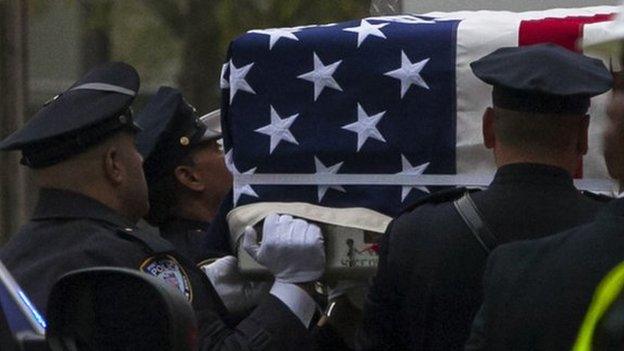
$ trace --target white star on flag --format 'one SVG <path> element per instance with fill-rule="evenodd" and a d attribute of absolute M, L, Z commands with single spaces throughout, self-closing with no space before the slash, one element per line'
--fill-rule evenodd
<path fill-rule="evenodd" d="M 293 33 L 297 31 L 297 30 L 281 28 L 273 28 L 269 29 L 257 30 L 252 30 L 247 33 L 261 34 L 269 36 L 269 49 L 271 50 L 277 41 L 282 38 L 294 40 L 298 41 L 299 40 Z"/>
<path fill-rule="evenodd" d="M 369 117 L 360 104 L 358 102 L 357 107 L 357 115 L 358 121 L 344 126 L 341 128 L 347 130 L 357 133 L 357 151 L 359 151 L 368 138 L 370 137 L 383 142 L 387 142 L 379 131 L 376 126 L 386 112 L 385 110 Z"/>
<path fill-rule="evenodd" d="M 343 161 L 338 163 L 327 168 L 315 155 L 314 159 L 315 163 L 316 174 L 336 174 L 342 165 Z M 326 193 L 329 188 L 342 192 L 347 192 L 342 186 L 338 185 L 318 185 L 317 196 L 318 194 L 318 199 L 319 203 L 321 202 Z"/>
<path fill-rule="evenodd" d="M 333 77 L 334 73 L 343 60 L 337 61 L 325 66 L 315 52 L 313 53 L 314 67 L 312 71 L 299 75 L 297 78 L 306 80 L 314 83 L 314 101 L 316 101 L 318 97 L 325 87 L 329 87 L 341 91 L 342 89 Z"/>
<path fill-rule="evenodd" d="M 229 62 L 227 62 L 223 64 L 220 77 L 220 88 L 222 89 L 226 89 L 230 87 L 228 80 L 226 78 L 226 72 L 229 67 Z"/>
<path fill-rule="evenodd" d="M 428 166 L 429 162 L 423 164 L 415 167 L 413 167 L 407 158 L 403 155 L 401 155 L 402 159 L 402 171 L 395 174 L 399 175 L 422 175 Z M 401 202 L 403 202 L 412 189 L 415 188 L 426 193 L 429 193 L 429 191 L 426 187 L 422 186 L 415 187 L 407 185 L 409 186 L 403 186 L 401 196 Z"/>
<path fill-rule="evenodd" d="M 298 145 L 298 142 L 290 131 L 289 129 L 300 114 L 295 114 L 283 119 L 278 115 L 273 106 L 270 106 L 270 115 L 271 123 L 254 131 L 270 136 L 270 155 L 280 142 L 282 140 Z"/>
<path fill-rule="evenodd" d="M 242 194 L 254 197 L 259 197 L 249 184 L 241 185 L 234 182 L 233 191 L 233 203 L 235 207 Z M 236 167 L 233 160 L 233 149 L 230 149 L 225 156 L 225 162 L 227 167 L 234 176 L 242 174 L 254 174 L 256 169 L 255 167 L 245 172 L 241 173 Z"/>
<path fill-rule="evenodd" d="M 411 85 L 414 84 L 429 90 L 429 87 L 420 74 L 421 71 L 430 59 L 428 58 L 413 64 L 404 52 L 405 51 L 401 51 L 401 67 L 395 70 L 384 73 L 384 75 L 401 80 L 401 98 L 403 97 Z"/>
<path fill-rule="evenodd" d="M 357 27 L 345 28 L 342 30 L 350 32 L 357 33 L 357 47 L 359 47 L 364 40 L 369 36 L 373 36 L 382 38 L 386 39 L 385 35 L 380 29 L 389 24 L 387 23 L 376 24 L 372 24 L 365 20 L 361 20 L 360 26 Z"/>
<path fill-rule="evenodd" d="M 255 92 L 245 79 L 246 76 L 252 67 L 253 67 L 254 63 L 251 63 L 240 68 L 236 67 L 232 61 L 229 62 L 230 72 L 230 78 L 229 82 L 230 86 L 230 103 L 232 103 L 234 97 L 239 90 L 245 91 L 250 93 L 255 94 Z"/>

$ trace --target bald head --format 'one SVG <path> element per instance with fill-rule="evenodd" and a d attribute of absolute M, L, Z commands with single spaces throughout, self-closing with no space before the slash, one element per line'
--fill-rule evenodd
<path fill-rule="evenodd" d="M 48 167 L 34 170 L 36 182 L 41 187 L 69 190 L 86 195 L 106 205 L 125 217 L 134 221 L 139 219 L 148 211 L 147 194 L 147 188 L 142 169 L 142 160 L 134 145 L 134 135 L 130 132 L 122 131 L 114 134 L 102 142 L 89 148 L 83 152 L 59 163 Z"/>

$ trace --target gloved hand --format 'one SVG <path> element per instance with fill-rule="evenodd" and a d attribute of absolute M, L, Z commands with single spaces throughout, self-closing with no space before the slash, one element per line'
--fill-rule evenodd
<path fill-rule="evenodd" d="M 323 243 L 323 237 L 318 226 L 308 223 L 301 219 L 294 219 L 288 215 L 282 215 L 272 214 L 265 218 L 263 226 L 263 233 L 262 244 L 258 244 L 256 231 L 251 227 L 247 227 L 244 234 L 243 247 L 256 261 L 267 268 L 275 277 L 276 281 L 287 283 L 300 283 L 318 280 L 322 276 L 325 265 L 325 255 Z"/>
<path fill-rule="evenodd" d="M 271 282 L 255 281 L 246 280 L 240 273 L 237 265 L 238 261 L 236 257 L 232 256 L 225 256 L 217 260 L 210 264 L 200 267 L 208 277 L 230 313 L 237 314 L 243 313 L 257 305 L 263 297 L 268 295 L 271 286 Z"/>

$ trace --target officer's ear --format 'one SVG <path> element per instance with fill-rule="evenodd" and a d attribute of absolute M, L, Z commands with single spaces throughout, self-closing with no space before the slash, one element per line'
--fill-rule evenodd
<path fill-rule="evenodd" d="M 495 113 L 494 108 L 488 107 L 484 113 L 483 117 L 482 128 L 482 132 L 483 136 L 484 144 L 486 148 L 490 149 L 494 148 L 496 140 L 494 129 L 495 123 Z"/>
<path fill-rule="evenodd" d="M 191 190 L 199 192 L 203 192 L 206 187 L 203 181 L 202 183 L 201 175 L 197 172 L 193 166 L 185 165 L 180 165 L 175 168 L 174 174 L 178 182 L 187 188 Z"/>
<path fill-rule="evenodd" d="M 120 151 L 115 145 L 111 145 L 105 149 L 103 162 L 104 164 L 104 169 L 105 177 L 109 180 L 116 185 L 122 183 L 123 179 L 123 164 L 120 158 Z"/>
<path fill-rule="evenodd" d="M 588 140 L 590 116 L 588 115 L 583 116 L 578 129 L 577 144 L 577 151 L 579 155 L 585 155 L 588 151 Z"/>

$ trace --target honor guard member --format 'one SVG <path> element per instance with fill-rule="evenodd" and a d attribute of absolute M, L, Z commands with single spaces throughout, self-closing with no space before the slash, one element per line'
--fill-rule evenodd
<path fill-rule="evenodd" d="M 177 251 L 191 260 L 206 273 L 229 311 L 239 316 L 248 313 L 250 308 L 255 307 L 262 297 L 269 293 L 270 283 L 245 280 L 238 272 L 238 263 L 236 258 L 230 255 L 229 230 L 225 217 L 233 206 L 231 190 L 232 177 L 225 164 L 221 137 L 220 114 L 218 110 L 198 118 L 195 109 L 188 104 L 179 90 L 162 86 L 137 117 L 136 122 L 143 130 L 137 134 L 137 147 L 144 159 L 143 166 L 148 187 L 150 209 L 145 219 L 152 225 L 159 228 L 161 235 L 175 246 Z"/>
<path fill-rule="evenodd" d="M 579 342 L 573 350 L 584 350 L 582 340 L 588 336 L 581 326 L 595 290 L 604 276 L 624 260 L 624 200 L 621 196 L 609 204 L 598 214 L 593 222 L 547 238 L 504 245 L 493 252 L 488 260 L 484 276 L 484 296 L 483 305 L 473 325 L 467 350 L 571 350 L 578 335 Z M 608 123 L 603 134 L 604 154 L 609 174 L 620 183 L 620 191 L 624 182 L 624 74 L 620 71 L 616 73 L 613 94 L 607 108 Z M 624 41 L 624 13 L 621 12 L 617 19 L 606 27 L 600 42 L 585 42 L 585 50 L 592 50 L 592 46 L 610 49 L 613 66 L 621 68 L 624 61 L 621 48 Z M 620 344 L 612 348 L 593 348 L 599 350 L 622 349 Z M 619 291 L 610 287 L 610 295 Z M 600 81 L 600 77 L 594 77 L 593 81 Z M 618 324 L 622 320 L 620 316 L 616 320 Z M 620 333 L 617 340 L 622 341 Z"/>
<path fill-rule="evenodd" d="M 60 276 L 72 270 L 96 266 L 113 266 L 137 269 L 161 279 L 177 288 L 193 304 L 198 324 L 198 342 L 201 350 L 298 350 L 310 348 L 308 328 L 316 306 L 309 294 L 309 283 L 319 278 L 323 271 L 324 259 L 322 238 L 319 228 L 287 216 L 271 215 L 264 222 L 262 244 L 257 244 L 253 230 L 246 233 L 244 245 L 256 260 L 267 267 L 276 277 L 271 293 L 248 317 L 235 326 L 225 323 L 229 316 L 210 282 L 194 264 L 176 252 L 173 246 L 156 233 L 137 229 L 136 222 L 148 212 L 147 188 L 142 167 L 142 159 L 134 144 L 137 128 L 133 121 L 130 106 L 139 89 L 139 77 L 134 68 L 123 63 L 111 63 L 90 71 L 67 90 L 50 101 L 22 128 L 0 142 L 1 150 L 22 150 L 22 163 L 32 169 L 36 183 L 40 186 L 39 199 L 30 221 L 14 234 L 0 252 L 0 257 L 38 308 L 45 312 L 47 296 L 52 286 Z"/>
<path fill-rule="evenodd" d="M 461 350 L 468 337 L 471 323 L 482 299 L 481 278 L 488 253 L 498 244 L 541 237 L 591 221 L 602 204 L 581 194 L 574 186 L 571 174 L 577 169 L 578 162 L 587 151 L 590 97 L 607 91 L 611 85 L 611 75 L 601 62 L 553 45 L 542 45 L 500 49 L 472 63 L 471 68 L 478 78 L 493 86 L 493 106 L 486 109 L 483 118 L 483 135 L 485 147 L 492 150 L 498 168 L 494 178 L 487 190 L 471 193 L 458 189 L 431 195 L 391 223 L 381 244 L 379 268 L 365 301 L 363 326 L 360 335 L 361 347 L 368 350 L 399 349 L 422 350 Z"/>
<path fill-rule="evenodd" d="M 137 117 L 136 122 L 143 129 L 137 136 L 137 148 L 144 158 L 143 166 L 148 187 L 150 207 L 146 220 L 152 225 L 158 227 L 162 236 L 173 244 L 178 252 L 193 260 L 199 266 L 205 265 L 213 259 L 231 252 L 227 227 L 217 227 L 219 231 L 210 231 L 211 223 L 219 211 L 220 204 L 225 200 L 229 204 L 229 209 L 221 210 L 227 212 L 232 206 L 232 196 L 227 196 L 232 186 L 232 177 L 225 164 L 221 138 L 220 114 L 218 110 L 198 118 L 194 108 L 186 102 L 179 90 L 162 86 Z M 204 243 L 210 241 L 209 246 Z"/>

